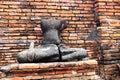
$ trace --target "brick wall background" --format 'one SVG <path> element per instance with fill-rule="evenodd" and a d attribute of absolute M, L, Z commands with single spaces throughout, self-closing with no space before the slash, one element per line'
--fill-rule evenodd
<path fill-rule="evenodd" d="M 117 76 L 120 71 L 118 71 L 118 67 L 115 65 L 119 64 L 120 60 L 120 54 L 119 49 L 120 49 L 119 45 L 120 41 L 119 40 L 120 35 L 119 30 L 120 18 L 120 0 L 0 0 L 0 66 L 7 65 L 7 64 L 16 63 L 16 54 L 19 52 L 29 48 L 29 43 L 34 40 L 35 41 L 35 46 L 37 46 L 41 44 L 42 38 L 42 33 L 40 27 L 41 19 L 50 19 L 48 18 L 67 20 L 68 22 L 67 28 L 62 32 L 61 37 L 62 41 L 69 47 L 82 47 L 86 49 L 87 49 L 89 55 L 87 56 L 91 59 L 93 59 L 100 60 L 101 66 L 100 64 L 101 72 L 101 73 L 106 72 L 106 75 L 108 75 L 110 79 L 109 75 L 116 74 Z M 86 39 L 93 30 L 93 29 L 97 27 L 98 27 L 100 32 L 101 39 L 99 42 L 102 47 L 102 51 L 98 43 L 94 40 L 86 40 Z M 112 54 L 111 50 L 116 51 L 116 49 L 119 51 L 114 53 L 116 54 Z M 107 20 L 112 20 L 110 25 L 108 25 L 109 21 Z M 108 52 L 106 52 L 106 47 L 109 47 L 107 48 Z M 107 65 L 103 65 L 106 61 Z M 107 67 L 106 71 L 103 70 Z M 104 53 L 104 58 L 103 56 Z M 103 77 L 105 76 L 100 76 Z"/>
<path fill-rule="evenodd" d="M 101 36 L 101 40 L 100 41 L 102 49 L 100 71 L 102 75 L 100 76 L 104 77 L 109 80 L 111 79 L 114 80 L 114 79 L 117 80 L 117 77 L 120 76 L 119 73 L 120 75 L 120 65 L 119 67 L 120 63 L 120 0 L 96 0 L 96 12 L 98 15 L 97 19 L 95 20 L 98 20 L 98 25 L 100 30 L 99 30 L 101 35 L 99 36 Z"/>
<path fill-rule="evenodd" d="M 95 26 L 94 17 L 93 11 L 94 13 L 93 5 L 94 1 L 92 0 L 88 0 L 84 1 L 80 0 L 65 0 L 67 1 L 61 0 L 14 0 L 8 1 L 10 0 L 6 1 L 0 1 L 0 8 L 1 6 L 0 13 L 0 27 L 1 32 L 0 43 L 1 60 L 1 65 L 7 64 L 8 63 L 12 63 L 16 62 L 16 57 L 15 57 L 17 53 L 29 47 L 29 42 L 33 40 L 37 41 L 35 42 L 36 46 L 40 44 L 42 40 L 42 35 L 41 31 L 40 24 L 41 19 L 50 18 L 60 19 L 68 21 L 67 29 L 62 32 L 62 39 L 65 44 L 70 47 L 84 47 L 89 49 L 89 41 L 85 42 L 85 39 Z"/>

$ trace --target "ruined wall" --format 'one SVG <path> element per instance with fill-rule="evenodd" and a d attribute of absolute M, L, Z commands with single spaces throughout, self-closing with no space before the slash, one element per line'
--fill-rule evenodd
<path fill-rule="evenodd" d="M 0 56 L 0 66 L 3 65 L 1 66 L 8 64 L 17 62 L 16 59 L 16 54 L 19 52 L 29 48 L 29 42 L 33 40 L 37 41 L 35 43 L 36 46 L 40 44 L 42 40 L 42 35 L 40 27 L 41 19 L 47 19 L 51 18 L 60 19 L 68 21 L 67 29 L 62 32 L 62 41 L 69 47 L 80 47 L 87 48 L 89 52 L 90 54 L 91 52 L 90 58 L 93 58 L 91 54 L 96 53 L 94 48 L 92 48 L 93 46 L 97 44 L 93 41 L 85 41 L 85 40 L 88 35 L 92 30 L 95 26 L 94 17 L 93 11 L 94 13 L 94 1 L 92 0 L 84 0 L 86 1 L 80 0 L 4 0 L 6 1 L 2 0 L 0 2 Z M 96 54 L 94 57 L 95 58 L 96 58 Z M 91 46 L 91 51 L 90 49 Z"/>
<path fill-rule="evenodd" d="M 102 51 L 100 65 L 101 63 L 100 67 L 101 75 L 102 78 L 106 78 L 108 80 L 119 80 L 120 78 L 120 0 L 96 0 L 96 10 L 97 16 L 98 16 L 96 20 L 97 20 L 101 38 L 100 43 L 102 48 L 101 51 Z"/>
<path fill-rule="evenodd" d="M 7 64 L 16 63 L 16 54 L 19 52 L 29 48 L 29 42 L 35 40 L 35 46 L 37 46 L 41 43 L 42 39 L 42 33 L 40 27 L 41 19 L 46 19 L 50 18 L 67 20 L 68 22 L 67 28 L 62 32 L 62 41 L 69 47 L 82 47 L 87 49 L 89 55 L 87 56 L 91 59 L 95 59 L 99 60 L 100 58 L 100 63 L 106 65 L 100 65 L 101 69 L 102 77 L 106 76 L 106 78 L 111 78 L 110 76 L 114 74 L 115 74 L 116 77 L 120 71 L 118 70 L 118 66 L 117 66 L 120 62 L 119 45 L 120 41 L 119 40 L 120 34 L 119 30 L 120 26 L 120 0 L 0 0 L 0 66 L 7 65 Z M 86 40 L 89 35 L 94 29 L 96 26 L 100 32 L 101 39 L 99 44 L 94 40 Z M 109 22 L 108 19 L 110 20 L 110 24 L 108 25 Z M 100 45 L 102 45 L 102 49 L 101 50 Z M 112 50 L 113 52 L 110 51 Z"/>

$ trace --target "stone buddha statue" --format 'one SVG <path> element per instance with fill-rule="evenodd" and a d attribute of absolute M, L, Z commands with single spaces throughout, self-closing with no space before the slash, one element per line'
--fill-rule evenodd
<path fill-rule="evenodd" d="M 39 46 L 35 48 L 33 47 L 34 43 L 31 43 L 30 48 L 19 53 L 18 52 L 17 59 L 19 63 L 33 63 L 48 62 L 66 61 L 81 60 L 87 56 L 87 51 L 85 49 L 81 48 L 68 48 L 63 44 L 62 43 L 60 39 L 60 35 L 61 31 L 65 29 L 66 27 L 66 21 L 62 20 L 56 20 L 48 19 L 44 19 L 42 20 L 41 21 L 41 27 L 43 34 L 43 38 L 42 42 Z"/>

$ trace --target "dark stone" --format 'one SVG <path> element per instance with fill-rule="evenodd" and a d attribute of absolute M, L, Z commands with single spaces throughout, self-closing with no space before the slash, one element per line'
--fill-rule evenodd
<path fill-rule="evenodd" d="M 58 47 L 54 44 L 47 44 L 45 45 L 40 45 L 40 46 L 36 48 L 30 49 L 20 52 L 17 56 L 18 62 L 22 63 L 26 63 L 29 62 L 27 63 L 38 62 L 49 62 L 47 61 L 51 62 L 49 61 L 55 61 L 53 60 L 59 59 L 59 54 Z"/>
<path fill-rule="evenodd" d="M 42 44 L 59 44 L 61 42 L 60 39 L 60 34 L 62 30 L 66 28 L 66 21 L 58 20 L 53 20 L 47 19 L 49 20 L 42 20 L 41 23 L 41 28 L 43 32 L 43 40 Z"/>
<path fill-rule="evenodd" d="M 60 53 L 62 57 L 62 61 L 66 61 L 77 60 L 81 60 L 87 56 L 87 51 L 85 49 L 81 48 L 67 48 L 64 44 L 60 44 L 59 47 Z"/>
<path fill-rule="evenodd" d="M 85 49 L 81 48 L 66 48 L 64 44 L 61 44 L 60 35 L 61 31 L 66 28 L 66 21 L 60 20 L 53 20 L 49 19 L 47 20 L 42 20 L 41 22 L 41 26 L 43 33 L 43 40 L 41 45 L 40 45 L 36 48 L 34 48 L 34 43 L 32 42 L 29 49 L 21 52 L 17 55 L 17 59 L 19 63 L 32 63 L 36 62 L 34 63 L 41 62 L 50 62 L 61 61 L 65 61 L 80 60 L 86 57 L 87 55 L 87 51 Z"/>

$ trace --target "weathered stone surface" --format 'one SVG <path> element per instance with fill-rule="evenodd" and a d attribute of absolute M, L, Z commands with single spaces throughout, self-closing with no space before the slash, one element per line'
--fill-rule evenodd
<path fill-rule="evenodd" d="M 45 19 L 41 21 L 41 28 L 43 32 L 43 39 L 42 44 L 60 44 L 61 40 L 60 39 L 60 34 L 62 30 L 66 28 L 66 21 L 62 20 L 55 20 L 49 19 Z"/>
<path fill-rule="evenodd" d="M 87 55 L 87 51 L 85 49 L 81 48 L 66 48 L 64 44 L 63 46 L 61 43 L 60 36 L 61 31 L 66 28 L 66 21 L 62 20 L 56 20 L 48 19 L 44 19 L 46 20 L 42 20 L 41 23 L 41 28 L 43 32 L 43 40 L 41 45 L 40 45 L 36 48 L 34 48 L 34 43 L 31 43 L 30 48 L 27 50 L 20 52 L 17 56 L 18 62 L 21 63 L 26 63 L 41 62 L 48 62 L 63 61 L 81 60 L 81 59 L 86 57 Z"/>
<path fill-rule="evenodd" d="M 45 45 L 41 45 L 37 48 L 29 49 L 19 53 L 17 56 L 18 60 L 18 62 L 23 63 L 30 63 L 33 62 L 31 63 L 36 62 L 43 62 L 50 61 L 54 61 L 54 59 L 60 60 L 59 59 L 59 54 L 58 47 L 56 45 L 52 44 L 47 44 Z"/>

